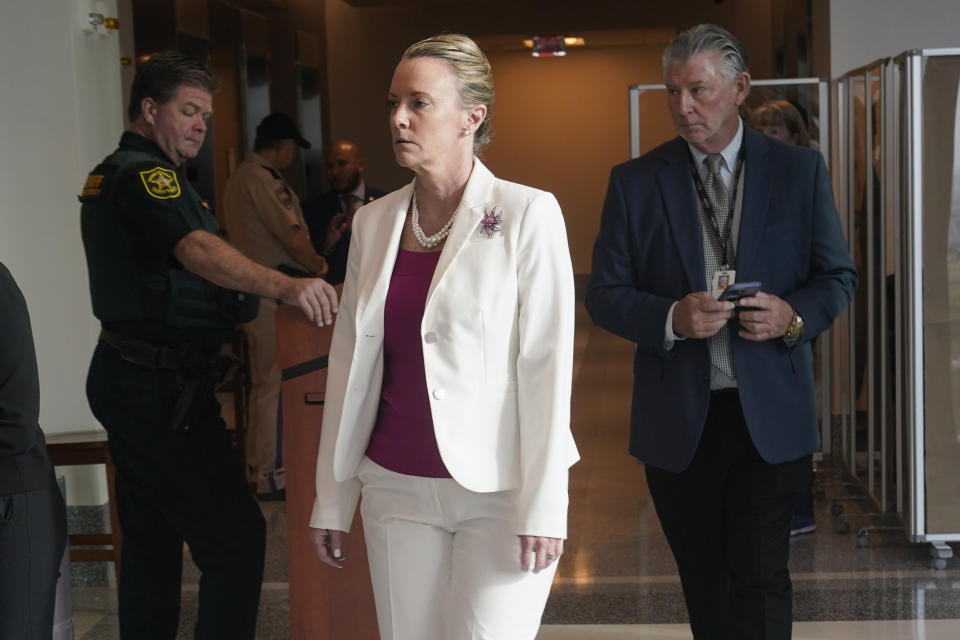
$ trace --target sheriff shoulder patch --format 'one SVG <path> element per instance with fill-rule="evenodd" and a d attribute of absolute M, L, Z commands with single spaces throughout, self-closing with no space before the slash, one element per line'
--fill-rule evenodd
<path fill-rule="evenodd" d="M 281 204 L 286 208 L 292 208 L 293 204 L 293 200 L 292 196 L 289 191 L 284 187 L 282 186 L 277 189 L 275 193 L 276 197 Z"/>
<path fill-rule="evenodd" d="M 157 166 L 158 167 L 138 172 L 148 194 L 153 197 L 159 199 L 171 199 L 178 198 L 181 194 L 181 189 L 177 179 L 176 172 L 172 170 Z"/>

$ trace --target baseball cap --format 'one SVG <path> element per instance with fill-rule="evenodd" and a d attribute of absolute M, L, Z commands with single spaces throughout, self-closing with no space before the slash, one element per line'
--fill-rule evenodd
<path fill-rule="evenodd" d="M 275 112 L 265 117 L 259 124 L 256 129 L 256 138 L 277 140 L 290 139 L 294 140 L 300 148 L 311 149 L 311 143 L 302 136 L 293 120 L 287 115 L 281 112 Z"/>

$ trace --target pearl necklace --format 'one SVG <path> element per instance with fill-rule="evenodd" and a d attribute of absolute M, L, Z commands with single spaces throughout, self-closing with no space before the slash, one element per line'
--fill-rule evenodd
<path fill-rule="evenodd" d="M 438 245 L 446 238 L 450 231 L 459 209 L 459 205 L 455 210 L 446 223 L 441 229 L 431 236 L 427 236 L 420 225 L 419 220 L 419 212 L 415 190 L 412 199 L 412 209 L 411 222 L 414 235 L 420 245 L 425 248 L 432 248 Z"/>

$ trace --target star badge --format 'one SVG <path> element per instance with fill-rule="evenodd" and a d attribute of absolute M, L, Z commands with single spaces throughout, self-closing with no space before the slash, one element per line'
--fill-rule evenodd
<path fill-rule="evenodd" d="M 159 199 L 173 199 L 181 196 L 181 189 L 175 171 L 158 166 L 151 169 L 139 172 L 141 179 L 148 194 L 153 197 Z"/>

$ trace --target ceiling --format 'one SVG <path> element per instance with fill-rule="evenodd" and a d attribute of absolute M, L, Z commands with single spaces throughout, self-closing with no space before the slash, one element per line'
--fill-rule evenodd
<path fill-rule="evenodd" d="M 402 5 L 415 6 L 448 5 L 473 3 L 478 4 L 484 3 L 489 4 L 499 4 L 499 2 L 487 0 L 344 0 L 347 4 L 358 7 L 404 6 Z"/>

